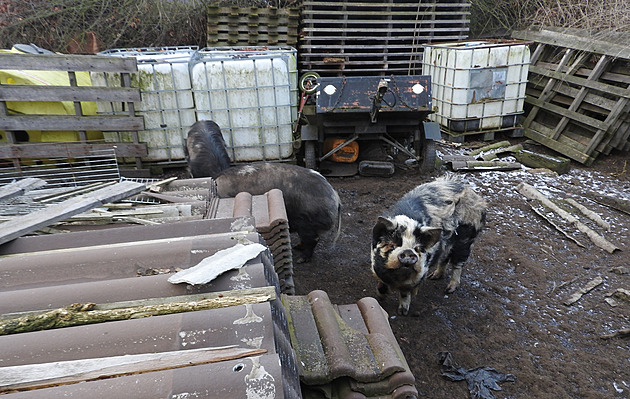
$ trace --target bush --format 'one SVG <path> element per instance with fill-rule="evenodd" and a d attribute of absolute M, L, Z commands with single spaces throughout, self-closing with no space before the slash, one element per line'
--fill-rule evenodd
<path fill-rule="evenodd" d="M 204 45 L 206 40 L 205 11 L 205 2 L 200 0 L 60 0 L 56 1 L 44 0 L 1 0 L 0 5 L 0 36 L 1 48 L 9 48 L 18 43 L 33 43 L 41 47 L 58 52 L 67 52 L 70 45 L 86 41 L 90 31 L 100 44 L 100 50 L 112 48 L 166 46 L 179 45 Z"/>
<path fill-rule="evenodd" d="M 609 29 L 619 31 L 630 31 L 630 3 L 626 0 L 528 0 L 521 1 L 510 0 L 471 0 L 471 36 L 476 37 L 489 37 L 508 36 L 512 30 L 523 29 L 533 25 L 578 28 L 594 32 L 600 30 Z"/>

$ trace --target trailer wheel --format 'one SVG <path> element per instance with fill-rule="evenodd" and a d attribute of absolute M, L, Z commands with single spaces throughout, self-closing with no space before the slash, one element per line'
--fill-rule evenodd
<path fill-rule="evenodd" d="M 435 170 L 435 165 L 437 156 L 436 153 L 436 149 L 437 147 L 435 141 L 431 139 L 425 139 L 421 140 L 415 140 L 415 146 L 416 154 L 420 156 L 421 158 L 419 165 L 420 171 L 424 173 L 429 173 Z"/>
<path fill-rule="evenodd" d="M 320 76 L 317 72 L 308 72 L 303 74 L 299 81 L 299 90 L 307 94 L 312 94 L 316 92 L 318 84 L 317 85 L 317 80 Z"/>
<path fill-rule="evenodd" d="M 316 161 L 316 156 L 315 152 L 316 148 L 315 149 L 316 145 L 315 146 L 316 141 L 308 140 L 309 141 L 304 141 L 305 159 L 305 167 L 311 169 L 316 169 L 317 166 Z"/>

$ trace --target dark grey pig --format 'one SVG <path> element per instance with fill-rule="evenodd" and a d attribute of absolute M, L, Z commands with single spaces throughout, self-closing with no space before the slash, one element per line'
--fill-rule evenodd
<path fill-rule="evenodd" d="M 298 234 L 300 242 L 294 247 L 302 253 L 296 260 L 297 263 L 309 261 L 321 236 L 337 226 L 335 241 L 340 234 L 341 206 L 338 194 L 326 179 L 316 171 L 295 165 L 282 163 L 265 163 L 243 164 L 229 167 L 228 153 L 218 125 L 210 121 L 196 122 L 189 133 L 188 142 L 194 144 L 188 150 L 189 156 L 187 160 L 192 177 L 212 177 L 216 181 L 218 196 L 222 198 L 234 197 L 240 192 L 247 192 L 253 195 L 261 195 L 273 189 L 280 189 L 283 194 L 290 229 Z M 224 161 L 228 159 L 227 167 Z"/>
<path fill-rule="evenodd" d="M 308 261 L 311 257 L 320 237 L 326 232 L 337 226 L 337 238 L 339 233 L 341 212 L 340 200 L 337 193 L 326 179 L 316 171 L 295 165 L 280 163 L 254 163 L 256 164 L 237 165 L 225 170 L 215 178 L 219 197 L 233 197 L 240 192 L 248 192 L 253 195 L 260 195 L 274 188 L 282 190 L 290 229 L 298 234 L 301 242 L 295 248 L 301 251 L 301 256 L 296 259 L 298 263 Z"/>
<path fill-rule="evenodd" d="M 486 202 L 469 187 L 454 177 L 447 176 L 419 186 L 403 196 L 398 202 L 379 218 L 373 229 L 371 257 L 373 274 L 378 280 L 377 291 L 381 298 L 391 290 L 399 293 L 398 313 L 404 315 L 408 314 L 412 296 L 416 294 L 420 283 L 432 267 L 436 268 L 427 276 L 432 279 L 443 278 L 449 262 L 452 266 L 452 276 L 446 288 L 446 293 L 452 293 L 459 285 L 463 265 L 468 258 L 475 239 L 485 223 L 486 211 Z"/>
<path fill-rule="evenodd" d="M 188 133 L 184 150 L 185 156 L 190 172 L 193 177 L 208 177 L 216 175 L 230 166 L 230 160 L 226 149 L 226 145 L 219 126 L 215 122 L 208 120 L 196 122 L 192 125 Z"/>

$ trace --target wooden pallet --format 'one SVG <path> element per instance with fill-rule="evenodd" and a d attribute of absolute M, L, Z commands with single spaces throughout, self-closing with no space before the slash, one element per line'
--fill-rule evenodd
<path fill-rule="evenodd" d="M 298 38 L 299 9 L 294 8 L 283 8 L 279 9 L 274 7 L 265 8 L 247 7 L 221 7 L 215 5 L 208 7 L 207 22 L 207 45 L 212 47 L 235 46 L 288 46 L 297 47 Z"/>
<path fill-rule="evenodd" d="M 545 28 L 545 29 L 513 32 L 513 38 L 535 41 L 530 64 L 526 101 L 528 114 L 523 124 L 526 136 L 578 162 L 589 165 L 601 154 L 609 154 L 613 149 L 629 151 L 630 130 L 630 45 L 614 43 L 629 43 L 630 35 L 618 33 L 602 33 L 593 36 L 582 30 L 571 29 Z"/>
<path fill-rule="evenodd" d="M 16 169 L 21 170 L 21 159 L 37 159 L 64 156 L 68 158 L 92 155 L 94 150 L 106 148 L 115 149 L 117 157 L 136 157 L 137 168 L 141 167 L 141 157 L 146 156 L 147 150 L 146 145 L 138 141 L 137 131 L 144 128 L 144 118 L 135 116 L 134 101 L 140 101 L 140 90 L 131 88 L 130 73 L 137 71 L 136 59 L 132 58 L 123 58 L 100 56 L 4 53 L 0 55 L 0 70 L 59 71 L 67 73 L 69 85 L 33 85 L 0 83 L 0 131 L 4 130 L 6 142 L 0 143 L 0 158 L 11 159 Z M 76 71 L 122 72 L 123 87 L 113 88 L 77 85 Z M 43 113 L 35 113 L 26 115 L 13 112 L 12 104 L 28 102 L 33 103 L 33 112 L 40 110 L 38 103 L 43 101 L 48 102 L 71 102 L 74 106 L 74 115 L 52 115 Z M 77 132 L 78 141 L 61 143 L 57 142 L 21 142 L 17 133 L 30 131 L 72 131 Z M 91 101 L 117 101 L 125 103 L 128 115 L 117 116 L 109 115 L 85 115 L 81 103 Z M 88 141 L 88 131 L 131 131 L 135 139 L 133 143 L 96 143 Z"/>
<path fill-rule="evenodd" d="M 411 2 L 407 0 L 347 0 L 343 1 L 305 0 L 302 4 L 299 47 L 300 61 L 300 69 L 304 72 L 316 72 L 323 76 L 382 76 L 394 74 L 420 74 L 422 69 L 421 63 L 424 44 L 462 40 L 467 38 L 469 29 L 470 1 L 464 0 L 421 2 Z"/>

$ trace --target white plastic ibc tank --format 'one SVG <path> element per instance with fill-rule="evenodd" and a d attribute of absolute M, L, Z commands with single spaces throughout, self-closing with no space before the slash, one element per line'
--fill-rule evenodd
<path fill-rule="evenodd" d="M 142 160 L 149 161 L 175 161 L 184 160 L 184 143 L 189 129 L 196 121 L 195 108 L 189 70 L 189 61 L 198 48 L 193 46 L 180 46 L 174 47 L 127 49 L 114 49 L 105 51 L 99 54 L 124 57 L 136 57 L 138 64 L 138 72 L 131 75 L 131 85 L 141 90 L 141 102 L 134 104 L 136 115 L 144 117 L 145 129 L 139 132 L 139 141 L 147 143 L 148 155 Z M 92 74 L 92 79 L 97 81 L 97 85 L 120 86 L 120 74 Z M 127 132 L 105 132 L 104 136 L 106 141 L 132 142 L 131 134 Z M 97 103 L 99 113 L 124 113 L 120 103 Z"/>
<path fill-rule="evenodd" d="M 199 51 L 191 62 L 191 74 L 193 91 L 198 120 L 213 120 L 220 126 L 227 145 L 231 161 L 238 162 L 287 159 L 293 156 L 293 122 L 297 116 L 297 51 L 291 47 L 248 47 L 244 48 L 206 48 Z"/>
<path fill-rule="evenodd" d="M 490 41 L 468 41 L 438 44 L 425 46 L 423 58 L 423 74 L 431 76 L 433 109 L 435 112 L 428 117 L 443 126 L 447 131 L 457 133 L 503 129 L 518 126 L 519 116 L 523 111 L 530 58 L 528 43 L 523 41 L 507 40 L 492 40 Z"/>

